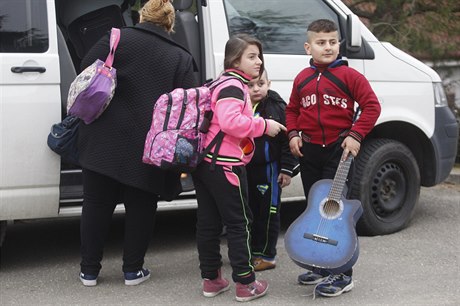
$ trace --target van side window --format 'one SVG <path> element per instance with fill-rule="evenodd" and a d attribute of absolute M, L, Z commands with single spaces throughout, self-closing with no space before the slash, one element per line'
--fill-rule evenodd
<path fill-rule="evenodd" d="M 253 0 L 249 1 L 245 0 L 224 0 L 227 21 L 230 35 L 241 33 L 253 35 L 259 39 L 263 45 L 264 53 L 279 54 L 297 54 L 304 55 L 305 51 L 303 46 L 306 40 L 306 29 L 309 24 L 316 19 L 325 18 L 332 20 L 339 24 L 338 17 L 323 1 L 311 0 Z"/>
<path fill-rule="evenodd" d="M 42 53 L 48 51 L 48 28 L 46 0 L 0 0 L 0 52 L 9 53 Z"/>

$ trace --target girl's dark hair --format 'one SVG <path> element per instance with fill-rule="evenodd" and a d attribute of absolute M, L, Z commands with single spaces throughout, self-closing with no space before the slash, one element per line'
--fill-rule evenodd
<path fill-rule="evenodd" d="M 246 48 L 250 45 L 254 45 L 258 47 L 259 51 L 259 58 L 262 62 L 260 71 L 259 76 L 261 76 L 264 70 L 263 48 L 261 42 L 256 38 L 247 34 L 238 34 L 231 37 L 227 42 L 225 48 L 224 69 L 229 69 L 234 68 L 236 62 L 240 60 Z"/>

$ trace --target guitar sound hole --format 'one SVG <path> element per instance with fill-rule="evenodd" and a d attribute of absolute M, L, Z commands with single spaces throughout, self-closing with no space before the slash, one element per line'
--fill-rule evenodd
<path fill-rule="evenodd" d="M 340 205 L 338 202 L 331 200 L 329 200 L 325 202 L 323 207 L 323 211 L 326 216 L 331 217 L 336 216 L 340 211 Z"/>

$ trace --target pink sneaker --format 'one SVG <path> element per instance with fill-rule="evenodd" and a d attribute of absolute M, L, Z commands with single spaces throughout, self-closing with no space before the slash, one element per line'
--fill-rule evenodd
<path fill-rule="evenodd" d="M 229 290 L 230 286 L 228 279 L 222 278 L 221 271 L 219 268 L 218 272 L 218 276 L 217 278 L 212 280 L 208 279 L 204 279 L 203 284 L 203 295 L 206 297 L 213 297 L 219 294 L 228 290 Z"/>
<path fill-rule="evenodd" d="M 245 285 L 244 285 L 240 283 L 236 283 L 236 300 L 240 302 L 244 302 L 259 298 L 263 296 L 267 293 L 269 285 L 266 281 L 257 281 L 257 280 L 249 284 Z"/>

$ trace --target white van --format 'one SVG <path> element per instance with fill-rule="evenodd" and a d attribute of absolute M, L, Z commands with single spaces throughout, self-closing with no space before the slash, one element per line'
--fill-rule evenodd
<path fill-rule="evenodd" d="M 456 154 L 458 131 L 457 123 L 447 104 L 440 77 L 432 69 L 388 43 L 379 42 L 374 36 L 342 2 L 337 0 L 195 0 L 174 0 L 177 16 L 175 39 L 190 50 L 199 67 L 197 75 L 201 81 L 216 77 L 223 69 L 224 46 L 231 34 L 241 32 L 253 34 L 263 42 L 265 61 L 274 88 L 288 102 L 293 78 L 310 61 L 303 48 L 306 26 L 316 18 L 330 18 L 340 26 L 341 52 L 351 65 L 368 78 L 382 105 L 382 113 L 373 132 L 368 136 L 356 161 L 354 178 L 351 186 L 352 196 L 360 200 L 365 211 L 357 227 L 361 234 L 375 235 L 395 232 L 407 225 L 416 206 L 421 186 L 433 186 L 445 180 L 453 166 Z M 48 149 L 46 139 L 52 124 L 60 121 L 64 113 L 68 87 L 78 71 L 80 60 L 96 40 L 113 26 L 133 25 L 136 19 L 131 7 L 137 0 L 0 0 L 0 212 L 1 238 L 4 237 L 7 221 L 80 215 L 82 197 L 81 170 L 72 165 L 62 163 L 57 155 Z M 197 207 L 193 192 L 185 192 L 176 201 L 159 203 L 159 209 L 180 209 Z M 298 176 L 282 196 L 284 200 L 304 199 Z"/>

